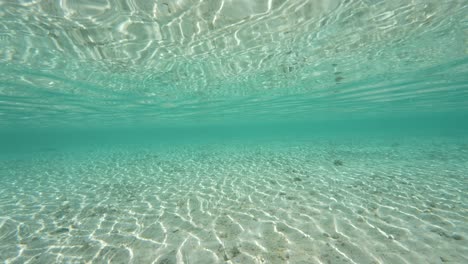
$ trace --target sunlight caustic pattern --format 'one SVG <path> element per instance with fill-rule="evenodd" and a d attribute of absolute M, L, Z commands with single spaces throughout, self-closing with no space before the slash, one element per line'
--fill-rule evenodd
<path fill-rule="evenodd" d="M 427 111 L 443 97 L 441 109 L 452 110 L 466 109 L 467 87 L 467 5 L 465 0 L 434 1 L 420 0 L 413 1 L 337 0 L 303 1 L 285 0 L 243 1 L 147 0 L 93 1 L 25 1 L 0 1 L 0 114 L 2 123 L 40 123 L 111 122 L 117 118 L 123 120 L 163 122 L 169 120 L 219 119 L 240 116 L 272 119 L 283 116 L 308 117 L 325 112 L 343 112 Z M 294 104 L 280 101 L 285 94 L 293 98 Z"/>
<path fill-rule="evenodd" d="M 51 149 L 29 160 L 2 161 L 0 184 L 0 260 L 9 263 L 23 263 L 30 260 L 34 263 L 104 262 L 117 263 L 442 263 L 465 263 L 468 259 L 467 199 L 466 184 L 468 148 L 462 141 L 422 140 L 408 140 L 404 142 L 378 141 L 356 141 L 350 145 L 326 140 L 297 143 L 228 147 L 221 145 L 208 145 L 145 149 L 109 149 L 90 152 L 80 159 Z"/>

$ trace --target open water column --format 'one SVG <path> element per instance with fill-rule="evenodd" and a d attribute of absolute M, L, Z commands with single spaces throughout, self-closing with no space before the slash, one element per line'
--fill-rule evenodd
<path fill-rule="evenodd" d="M 167 264 L 198 263 L 377 264 L 468 263 L 468 0 L 34 0 L 0 0 L 0 263 L 100 263 Z"/>

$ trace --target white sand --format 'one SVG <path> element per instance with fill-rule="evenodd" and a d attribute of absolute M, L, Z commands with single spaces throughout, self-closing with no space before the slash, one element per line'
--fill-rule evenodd
<path fill-rule="evenodd" d="M 0 261 L 7 263 L 108 263 L 436 263 L 468 263 L 468 218 L 467 202 L 468 148 L 464 144 L 437 139 L 417 142 L 335 142 L 326 141 L 300 142 L 290 145 L 177 147 L 165 149 L 91 151 L 84 156 L 62 153 L 40 154 L 36 160 L 16 160 L 2 161 L 0 179 Z M 334 165 L 334 160 L 341 160 L 343 165 Z"/>

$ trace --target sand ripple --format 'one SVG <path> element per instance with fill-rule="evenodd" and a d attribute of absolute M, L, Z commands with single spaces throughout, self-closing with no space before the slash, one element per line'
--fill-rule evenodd
<path fill-rule="evenodd" d="M 0 260 L 9 263 L 104 263 L 365 263 L 468 263 L 467 186 L 467 153 L 455 143 L 437 144 L 393 144 L 371 143 L 335 144 L 323 141 L 284 146 L 224 146 L 176 147 L 171 149 L 121 150 L 105 150 L 88 153 L 80 158 L 72 153 L 51 153 L 36 159 L 2 161 L 0 188 Z"/>

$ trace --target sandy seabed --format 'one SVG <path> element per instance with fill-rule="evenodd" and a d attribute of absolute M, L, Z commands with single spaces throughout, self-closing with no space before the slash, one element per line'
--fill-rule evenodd
<path fill-rule="evenodd" d="M 429 139 L 398 141 L 346 141 L 319 140 L 282 144 L 220 144 L 115 148 L 89 148 L 74 152 L 51 148 L 43 149 L 31 156 L 5 158 L 0 161 L 0 261 L 7 263 L 307 263 L 468 263 L 468 145 L 461 140 Z"/>

